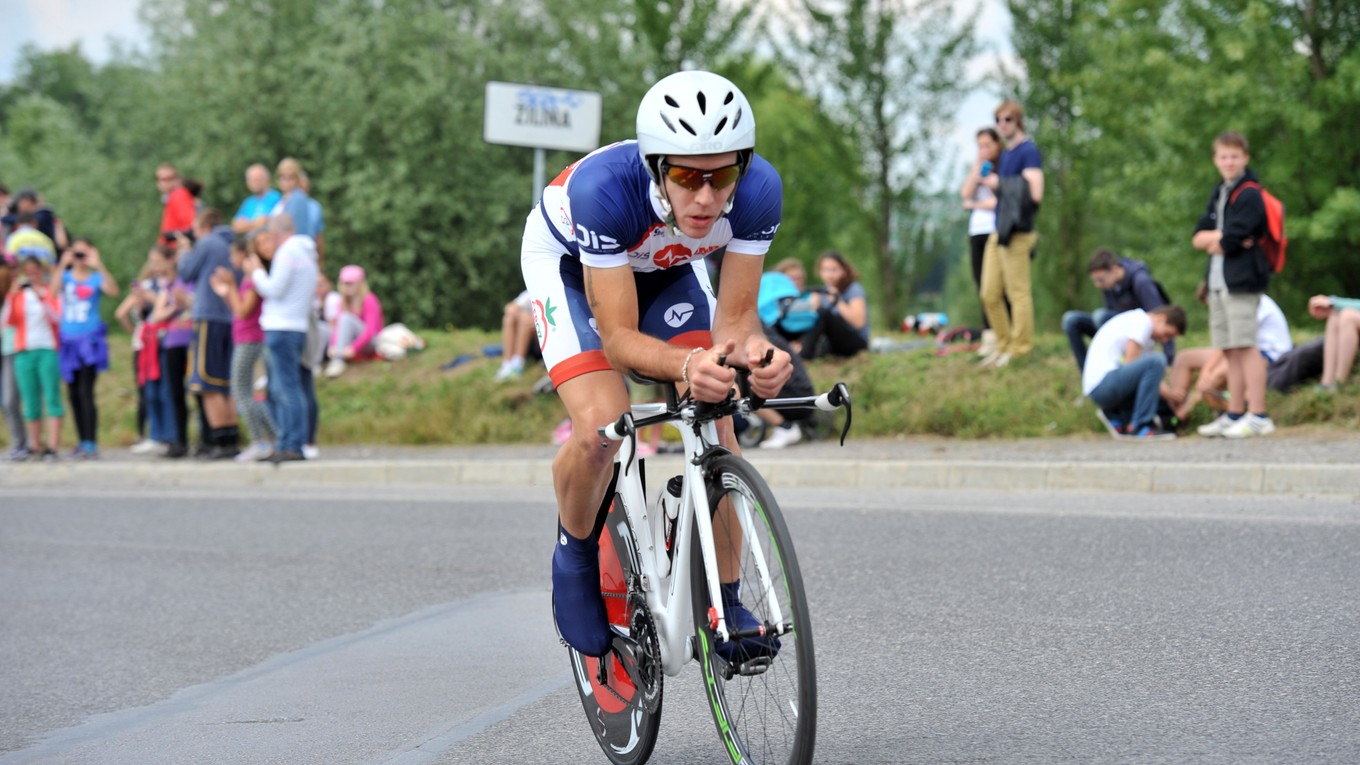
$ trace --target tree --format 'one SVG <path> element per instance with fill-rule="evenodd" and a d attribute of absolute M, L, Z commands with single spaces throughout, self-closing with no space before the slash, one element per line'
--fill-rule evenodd
<path fill-rule="evenodd" d="M 952 119 L 952 107 L 971 87 L 963 68 L 978 49 L 971 35 L 972 18 L 959 21 L 952 3 L 935 0 L 803 0 L 804 17 L 787 30 L 771 19 L 770 26 L 785 33 L 778 51 L 804 91 L 816 98 L 825 112 L 846 132 L 864 160 L 861 179 L 863 215 L 845 224 L 865 226 L 874 236 L 873 271 L 880 287 L 885 316 L 900 315 L 903 296 L 912 294 L 918 281 L 934 264 L 906 243 L 919 239 L 916 233 L 928 220 L 919 209 L 931 189 Z"/>

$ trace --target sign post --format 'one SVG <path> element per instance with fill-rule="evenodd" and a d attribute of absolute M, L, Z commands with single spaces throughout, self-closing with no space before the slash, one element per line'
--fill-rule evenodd
<path fill-rule="evenodd" d="M 489 81 L 485 89 L 484 140 L 489 143 L 535 148 L 533 201 L 546 183 L 544 175 L 545 149 L 557 149 L 584 153 L 598 148 L 602 110 L 601 93 L 550 88 L 531 85 Z"/>

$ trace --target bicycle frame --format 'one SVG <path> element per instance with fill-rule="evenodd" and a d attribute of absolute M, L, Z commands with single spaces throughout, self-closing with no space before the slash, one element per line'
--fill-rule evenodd
<path fill-rule="evenodd" d="M 653 616 L 664 674 L 678 676 L 685 663 L 694 658 L 693 637 L 695 630 L 691 608 L 692 556 L 687 554 L 696 535 L 700 549 L 716 636 L 724 641 L 730 638 L 721 597 L 716 546 L 704 475 L 707 463 L 716 455 L 729 452 L 719 442 L 714 412 L 751 412 L 759 408 L 817 408 L 828 412 L 849 404 L 849 393 L 840 383 L 820 396 L 767 400 L 745 397 L 714 405 L 691 401 L 679 402 L 672 386 L 667 386 L 666 403 L 635 404 L 616 423 L 600 428 L 601 436 L 623 442 L 615 458 L 618 468 L 616 491 L 636 537 L 620 536 L 637 544 L 636 557 L 640 565 L 638 585 Z M 680 495 L 671 550 L 666 550 L 666 514 L 661 503 L 651 507 L 643 485 L 642 465 L 637 460 L 637 428 L 663 424 L 675 427 L 681 434 L 684 459 L 684 489 Z M 785 622 L 761 554 L 756 556 L 761 576 L 779 625 Z M 748 543 L 760 546 L 748 508 L 733 508 Z M 848 415 L 842 442 L 851 422 Z"/>

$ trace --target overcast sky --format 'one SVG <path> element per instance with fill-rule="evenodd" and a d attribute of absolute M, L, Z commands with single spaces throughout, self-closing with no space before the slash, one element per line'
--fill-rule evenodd
<path fill-rule="evenodd" d="M 118 40 L 126 47 L 139 47 L 143 32 L 137 20 L 138 0 L 0 0 L 6 7 L 4 23 L 0 25 L 0 82 L 8 82 L 13 76 L 19 49 L 23 44 L 33 44 L 43 50 L 67 46 L 78 40 L 86 56 L 98 63 L 106 62 L 112 51 L 111 40 Z M 991 49 L 974 62 L 973 75 L 992 70 L 998 55 L 1009 56 L 1009 16 L 1001 0 L 969 0 L 959 3 L 961 9 L 979 2 L 987 9 L 976 32 L 980 41 Z M 953 135 L 960 162 L 971 157 L 974 151 L 973 136 L 976 129 L 991 122 L 991 112 L 996 102 L 996 94 L 981 92 L 972 95 L 960 104 Z"/>

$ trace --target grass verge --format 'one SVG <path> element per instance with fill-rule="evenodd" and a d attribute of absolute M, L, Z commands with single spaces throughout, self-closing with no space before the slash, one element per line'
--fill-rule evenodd
<path fill-rule="evenodd" d="M 933 435 L 966 438 L 1017 438 L 1102 433 L 1093 408 L 1081 395 L 1079 378 L 1064 338 L 1054 334 L 1038 337 L 1034 354 L 999 370 L 977 370 L 975 355 L 963 352 L 937 357 L 932 347 L 812 363 L 809 369 L 820 390 L 841 379 L 849 385 L 855 404 L 855 437 Z M 499 342 L 498 334 L 480 330 L 422 331 L 428 349 L 401 361 L 352 365 L 340 379 L 317 379 L 322 444 L 374 444 L 397 445 L 545 443 L 551 430 L 566 414 L 555 396 L 533 394 L 533 382 L 544 373 L 540 366 L 505 384 L 493 381 L 499 360 L 482 356 L 483 346 Z M 102 445 L 110 449 L 136 441 L 136 393 L 126 335 L 111 337 L 114 357 L 98 385 Z M 1354 383 L 1337 395 L 1325 395 L 1306 386 L 1287 395 L 1270 392 L 1268 402 L 1272 417 L 1283 427 L 1305 425 L 1354 431 L 1360 427 L 1360 384 Z M 447 371 L 440 367 L 462 353 L 474 359 Z M 1192 334 L 1180 346 L 1207 345 L 1207 338 Z M 1201 406 L 1190 425 L 1209 421 L 1209 411 Z M 69 421 L 64 428 L 64 443 L 75 441 Z"/>

